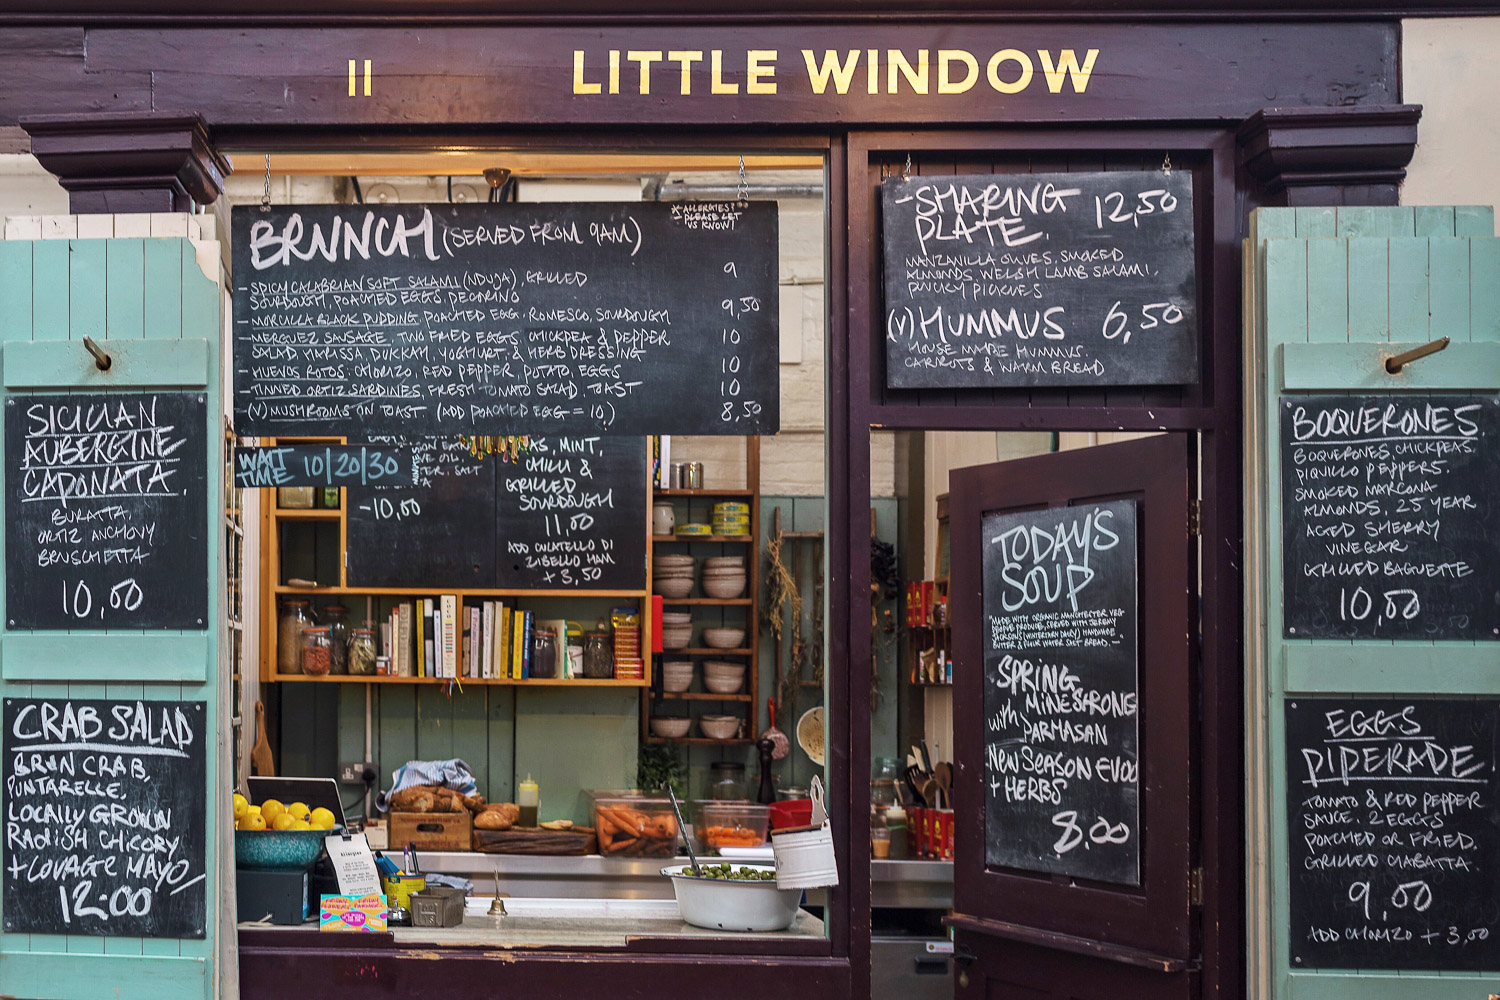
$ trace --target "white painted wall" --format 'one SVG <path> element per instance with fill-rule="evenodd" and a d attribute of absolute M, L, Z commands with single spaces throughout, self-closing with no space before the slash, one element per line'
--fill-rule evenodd
<path fill-rule="evenodd" d="M 1500 18 L 1437 19 L 1410 19 L 1402 22 L 1403 101 L 1423 105 L 1418 146 L 1400 195 L 1403 205 L 1500 205 L 1500 118 L 1495 105 L 1500 92 Z"/>
<path fill-rule="evenodd" d="M 62 215 L 68 213 L 69 206 L 67 194 L 52 176 L 46 172 L 31 154 L 0 154 L 0 217 L 18 216 Z"/>

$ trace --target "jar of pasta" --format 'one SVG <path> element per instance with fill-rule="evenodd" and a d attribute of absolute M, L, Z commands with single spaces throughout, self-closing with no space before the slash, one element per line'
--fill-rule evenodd
<path fill-rule="evenodd" d="M 282 603 L 280 616 L 278 620 L 277 647 L 277 672 L 281 674 L 302 674 L 302 631 L 312 624 L 308 600 L 287 600 Z"/>

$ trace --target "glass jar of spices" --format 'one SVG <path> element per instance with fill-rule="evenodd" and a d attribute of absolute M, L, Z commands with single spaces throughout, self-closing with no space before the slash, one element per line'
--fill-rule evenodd
<path fill-rule="evenodd" d="M 611 633 L 602 629 L 585 633 L 583 652 L 583 677 L 591 679 L 608 679 L 613 677 L 614 665 Z"/>
<path fill-rule="evenodd" d="M 330 650 L 329 627 L 314 627 L 304 629 L 302 635 L 302 673 L 308 676 L 328 676 L 330 669 Z"/>
<path fill-rule="evenodd" d="M 353 628 L 348 645 L 347 668 L 349 675 L 369 676 L 377 673 L 377 659 L 374 630 L 369 628 Z"/>
<path fill-rule="evenodd" d="M 277 650 L 277 672 L 283 674 L 298 674 L 302 673 L 301 648 L 303 630 L 312 624 L 308 600 L 288 600 L 283 602 L 278 623 Z"/>
<path fill-rule="evenodd" d="M 348 673 L 348 644 L 349 640 L 348 611 L 347 607 L 340 605 L 328 605 L 323 609 L 322 618 L 328 628 L 330 644 L 330 673 L 342 675 Z"/>

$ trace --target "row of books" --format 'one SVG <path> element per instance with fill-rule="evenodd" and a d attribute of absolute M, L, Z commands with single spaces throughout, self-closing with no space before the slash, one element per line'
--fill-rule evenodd
<path fill-rule="evenodd" d="M 535 625 L 532 611 L 507 606 L 503 601 L 493 600 L 460 605 L 457 595 L 441 595 L 436 598 L 421 598 L 396 605 L 381 627 L 382 647 L 390 658 L 390 672 L 393 676 L 441 678 L 526 679 L 530 677 L 531 637 Z"/>

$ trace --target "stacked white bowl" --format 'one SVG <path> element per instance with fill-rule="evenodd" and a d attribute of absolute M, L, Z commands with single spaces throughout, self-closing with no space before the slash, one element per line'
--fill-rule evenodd
<path fill-rule="evenodd" d="M 704 592 L 711 597 L 725 599 L 738 598 L 744 593 L 747 579 L 743 556 L 722 556 L 706 558 L 700 581 Z"/>
<path fill-rule="evenodd" d="M 712 660 L 706 660 L 703 665 L 704 675 L 704 687 L 710 692 L 720 694 L 737 694 L 743 686 L 746 672 L 746 664 L 739 662 Z"/>
<path fill-rule="evenodd" d="M 653 564 L 653 592 L 669 599 L 685 599 L 692 591 L 696 558 L 691 555 L 663 554 L 655 557 Z"/>
<path fill-rule="evenodd" d="M 741 720 L 738 716 L 728 715 L 705 715 L 698 717 L 699 729 L 706 738 L 722 740 L 734 738 L 738 734 Z"/>
<path fill-rule="evenodd" d="M 663 677 L 663 690 L 672 693 L 680 693 L 688 691 L 691 686 L 694 676 L 694 662 L 689 659 L 679 661 L 664 661 L 662 669 Z"/>
<path fill-rule="evenodd" d="M 691 612 L 662 612 L 662 644 L 664 649 L 675 650 L 685 648 L 691 644 L 693 628 Z"/>

